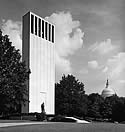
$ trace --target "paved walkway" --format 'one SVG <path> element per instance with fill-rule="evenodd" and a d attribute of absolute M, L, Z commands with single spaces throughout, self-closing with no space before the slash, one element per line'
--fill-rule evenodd
<path fill-rule="evenodd" d="M 28 125 L 33 125 L 46 124 L 53 123 L 51 122 L 19 122 L 15 123 L 0 123 L 0 127 L 4 127 L 15 126 Z"/>

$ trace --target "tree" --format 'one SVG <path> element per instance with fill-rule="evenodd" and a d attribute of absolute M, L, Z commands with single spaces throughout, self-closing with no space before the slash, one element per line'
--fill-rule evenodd
<path fill-rule="evenodd" d="M 55 110 L 56 108 L 56 114 L 58 114 L 70 116 L 75 116 L 73 115 L 79 116 L 84 114 L 82 108 L 83 108 L 83 104 L 82 99 L 83 101 L 83 96 L 85 93 L 84 88 L 84 84 L 78 80 L 72 75 L 66 75 L 68 76 L 63 75 L 62 78 L 58 84 L 57 82 L 55 86 L 56 90 L 56 94 L 55 92 L 56 98 L 56 105 Z"/>
<path fill-rule="evenodd" d="M 115 100 L 115 103 L 113 103 L 112 108 L 112 119 L 115 121 L 122 122 L 120 121 L 125 121 L 125 98 L 121 97 L 120 97 L 115 96 L 111 98 Z"/>
<path fill-rule="evenodd" d="M 80 107 L 81 111 L 80 109 L 81 113 L 80 115 L 84 117 L 86 117 L 88 112 L 88 107 L 89 101 L 88 96 L 89 95 L 85 94 L 81 96 L 80 103 L 81 103 Z"/>
<path fill-rule="evenodd" d="M 115 121 L 121 121 L 125 120 L 125 115 L 124 117 L 125 113 L 125 98 L 121 97 L 118 97 L 117 95 L 113 95 L 115 96 L 107 97 L 104 101 L 104 102 L 101 107 L 101 113 L 103 118 L 111 119 Z"/>
<path fill-rule="evenodd" d="M 111 103 L 108 98 L 106 98 L 103 103 L 102 103 L 100 107 L 101 107 L 100 110 L 102 118 L 107 119 L 111 119 L 112 115 L 112 107 Z"/>
<path fill-rule="evenodd" d="M 100 108 L 101 104 L 105 101 L 104 100 L 98 93 L 93 93 L 88 96 L 89 101 L 88 108 L 88 115 L 89 117 L 100 118 L 101 116 L 100 110 L 101 106 Z"/>
<path fill-rule="evenodd" d="M 18 49 L 17 51 L 13 45 L 12 47 L 12 44 L 9 39 L 7 35 L 3 36 L 2 33 L 1 29 L 0 31 L 0 114 L 3 113 L 3 114 L 13 112 L 21 112 L 21 108 L 20 108 L 22 103 L 25 103 L 26 100 L 25 97 L 27 93 L 26 86 L 25 82 L 28 80 L 30 71 L 26 68 L 25 62 L 22 62 L 21 60 L 21 56 Z"/>

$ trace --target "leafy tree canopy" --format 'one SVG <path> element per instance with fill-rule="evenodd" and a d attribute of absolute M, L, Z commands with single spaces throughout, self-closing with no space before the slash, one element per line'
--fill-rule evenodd
<path fill-rule="evenodd" d="M 88 96 L 89 101 L 88 108 L 88 116 L 96 118 L 100 118 L 101 116 L 100 111 L 101 105 L 104 101 L 104 99 L 97 93 L 93 93 Z"/>
<path fill-rule="evenodd" d="M 0 113 L 5 113 L 13 111 L 19 111 L 18 106 L 26 101 L 24 96 L 27 94 L 26 85 L 25 83 L 28 79 L 30 71 L 26 68 L 25 62 L 22 62 L 21 60 L 21 56 L 18 49 L 17 51 L 13 45 L 12 47 L 12 44 L 9 39 L 7 35 L 2 35 L 2 31 L 0 29 L 0 101 Z"/>
<path fill-rule="evenodd" d="M 62 81 L 61 79 L 60 82 L 56 84 L 56 114 L 71 115 L 77 115 L 81 114 L 81 106 L 82 104 L 80 100 L 82 99 L 82 97 L 85 93 L 84 88 L 84 84 L 78 80 L 72 75 L 66 75 L 68 76 L 63 75 L 62 77 Z"/>

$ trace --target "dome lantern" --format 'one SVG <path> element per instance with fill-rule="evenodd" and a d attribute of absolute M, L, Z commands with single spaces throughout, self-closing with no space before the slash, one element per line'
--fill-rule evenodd
<path fill-rule="evenodd" d="M 109 85 L 109 82 L 107 78 L 106 87 L 107 89 Z"/>
<path fill-rule="evenodd" d="M 114 90 L 109 87 L 109 82 L 107 78 L 106 86 L 104 90 L 103 88 L 102 95 L 103 98 L 109 97 L 115 95 L 115 94 Z"/>

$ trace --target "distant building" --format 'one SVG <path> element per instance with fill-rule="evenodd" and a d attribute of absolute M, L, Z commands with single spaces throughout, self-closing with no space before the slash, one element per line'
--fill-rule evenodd
<path fill-rule="evenodd" d="M 30 77 L 28 83 L 27 81 L 28 94 L 27 99 L 30 100 L 26 102 L 25 106 L 22 107 L 22 113 L 35 112 L 41 112 L 41 104 L 45 103 L 44 104 L 44 107 L 46 114 L 54 114 L 55 112 L 55 26 L 51 23 L 31 12 L 28 12 L 27 14 L 23 16 L 23 33 L 22 37 L 23 41 L 22 52 L 22 57 L 23 61 L 25 61 L 27 66 L 31 71 Z"/>
<path fill-rule="evenodd" d="M 107 78 L 106 87 L 103 89 L 102 94 L 103 99 L 104 98 L 112 96 L 116 94 L 114 90 L 113 89 L 109 87 L 109 82 Z"/>

